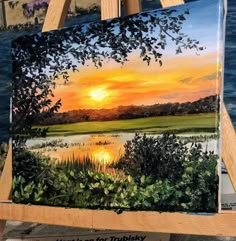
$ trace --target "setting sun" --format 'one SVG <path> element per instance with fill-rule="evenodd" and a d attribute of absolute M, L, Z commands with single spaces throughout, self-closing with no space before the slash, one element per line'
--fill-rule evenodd
<path fill-rule="evenodd" d="M 109 95 L 106 89 L 102 88 L 97 88 L 99 89 L 94 89 L 90 91 L 90 94 L 89 94 L 92 99 L 99 102 L 104 100 L 105 98 L 109 96 Z"/>

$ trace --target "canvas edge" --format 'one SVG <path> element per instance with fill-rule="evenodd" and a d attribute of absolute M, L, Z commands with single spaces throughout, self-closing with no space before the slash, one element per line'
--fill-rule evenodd
<path fill-rule="evenodd" d="M 227 1 L 229 0 L 219 0 L 220 3 L 219 8 L 219 15 L 223 17 L 223 19 L 219 19 L 218 25 L 219 31 L 218 39 L 219 41 L 222 35 L 223 39 L 222 37 L 222 44 L 220 40 L 218 43 L 219 44 L 218 49 L 219 53 L 223 55 L 221 56 L 220 61 L 221 65 L 222 63 L 221 83 L 220 104 L 219 133 L 220 133 L 219 146 L 219 154 L 220 152 L 218 163 L 219 186 L 218 193 L 218 213 L 222 213 L 222 184 L 222 165 L 223 161 L 222 154 L 223 142 L 222 144 L 223 121 L 224 93 L 224 83 L 225 57 L 225 49 L 226 31 L 226 27 L 227 7 Z"/>

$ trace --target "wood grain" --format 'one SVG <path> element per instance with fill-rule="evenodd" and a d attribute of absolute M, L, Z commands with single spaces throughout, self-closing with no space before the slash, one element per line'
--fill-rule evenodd
<path fill-rule="evenodd" d="M 232 123 L 226 108 L 224 104 L 223 106 L 223 110 L 222 129 L 222 157 L 227 170 L 231 181 L 235 191 L 236 193 L 236 135 L 235 130 Z"/>
<path fill-rule="evenodd" d="M 64 25 L 67 14 L 71 1 L 72 0 L 50 0 L 50 3 L 47 12 L 43 27 L 42 32 L 53 30 L 60 28 L 62 28 Z"/>
<path fill-rule="evenodd" d="M 10 144 L 9 149 L 5 163 L 4 167 L 0 181 L 0 201 L 3 200 L 8 200 L 10 196 L 11 192 L 12 184 L 12 147 Z"/>
<path fill-rule="evenodd" d="M 163 8 L 164 7 L 169 7 L 177 5 L 184 4 L 184 0 L 160 0 L 160 2 Z"/>
<path fill-rule="evenodd" d="M 61 225 L 75 227 L 99 229 L 121 230 L 168 233 L 209 235 L 226 236 L 236 236 L 236 214 L 226 213 L 218 214 L 210 216 L 193 215 L 177 213 L 140 212 L 124 212 L 118 215 L 113 211 L 71 209 L 67 208 L 50 207 L 10 204 L 5 203 L 0 205 L 1 215 L 1 219 L 48 224 Z"/>
<path fill-rule="evenodd" d="M 128 15 L 135 14 L 141 12 L 141 0 L 125 0 L 124 2 L 125 14 Z"/>
<path fill-rule="evenodd" d="M 102 20 L 118 17 L 120 16 L 120 1 L 118 0 L 101 0 L 101 16 Z"/>
<path fill-rule="evenodd" d="M 10 197 L 11 192 L 12 188 L 12 146 L 10 145 L 9 144 L 9 148 L 3 171 L 0 180 L 0 202 L 3 201 L 8 200 Z M 6 221 L 5 220 L 0 220 L 0 240 L 1 241 L 6 223 Z M 2 210 L 0 206 L 0 208 L 0 219 L 1 219 L 1 214 Z"/>

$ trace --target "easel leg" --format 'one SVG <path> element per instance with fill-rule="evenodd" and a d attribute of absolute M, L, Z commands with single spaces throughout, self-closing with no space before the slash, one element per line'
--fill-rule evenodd
<path fill-rule="evenodd" d="M 139 0 L 125 0 L 124 2 L 125 14 L 128 15 L 135 14 L 141 12 L 142 7 L 141 6 L 141 1 Z"/>
<path fill-rule="evenodd" d="M 5 164 L 4 168 L 0 182 L 0 190 L 1 190 L 0 194 L 0 198 L 1 202 L 2 200 L 6 201 L 9 200 L 11 192 L 12 182 L 12 146 L 10 143 L 8 153 Z M 3 237 L 3 233 L 6 225 L 6 221 L 4 220 L 0 220 L 0 241 L 2 241 Z"/>
<path fill-rule="evenodd" d="M 0 181 L 0 201 L 5 201 L 9 200 L 11 194 L 12 184 L 12 146 L 10 143 L 8 153 L 5 163 L 5 164 Z"/>
<path fill-rule="evenodd" d="M 184 4 L 184 0 L 160 0 L 162 7 L 170 7 L 176 5 Z"/>
<path fill-rule="evenodd" d="M 112 18 L 120 16 L 119 15 L 120 11 L 119 0 L 101 0 L 101 19 L 103 20 Z"/>
<path fill-rule="evenodd" d="M 70 6 L 71 2 L 71 0 L 65 0 L 61 1 L 55 0 L 51 0 L 50 3 L 49 7 L 47 11 L 47 15 L 51 16 L 50 21 L 50 23 L 46 22 L 47 23 L 44 23 L 42 31 L 44 32 L 60 28 L 64 26 L 64 24 L 68 10 Z"/>

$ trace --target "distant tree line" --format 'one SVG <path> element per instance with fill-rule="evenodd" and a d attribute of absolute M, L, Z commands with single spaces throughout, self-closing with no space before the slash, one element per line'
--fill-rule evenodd
<path fill-rule="evenodd" d="M 198 100 L 193 102 L 156 104 L 147 106 L 144 105 L 140 106 L 128 105 L 130 106 L 119 106 L 115 108 L 109 109 L 81 109 L 60 113 L 55 113 L 52 117 L 44 119 L 45 118 L 38 118 L 41 120 L 34 124 L 48 125 L 81 122 L 88 121 L 103 121 L 120 120 L 140 118 L 147 117 L 164 116 L 177 115 L 182 115 L 204 113 L 208 113 L 217 112 L 219 108 L 219 100 L 217 95 L 212 95 Z"/>

